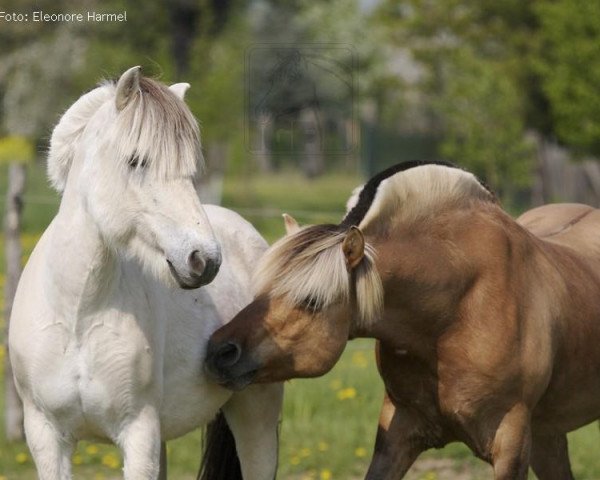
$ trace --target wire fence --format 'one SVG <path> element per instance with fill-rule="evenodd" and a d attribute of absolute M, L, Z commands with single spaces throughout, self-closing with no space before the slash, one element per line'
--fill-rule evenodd
<path fill-rule="evenodd" d="M 321 218 L 325 216 L 343 216 L 345 212 L 341 210 L 314 210 L 292 209 L 282 209 L 274 207 L 263 207 L 259 208 L 247 207 L 240 207 L 236 205 L 221 205 L 231 209 L 244 216 L 270 218 L 280 218 L 283 212 L 296 216 L 300 216 L 304 218 Z M 23 199 L 26 206 L 31 205 L 52 205 L 58 207 L 60 203 L 60 197 L 33 195 L 24 195 Z M 0 198 L 0 205 L 5 205 L 6 199 L 4 198 Z"/>

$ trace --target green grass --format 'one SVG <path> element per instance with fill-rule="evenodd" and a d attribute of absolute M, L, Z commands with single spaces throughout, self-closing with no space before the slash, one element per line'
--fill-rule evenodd
<path fill-rule="evenodd" d="M 375 367 L 372 340 L 357 340 L 349 343 L 340 361 L 330 373 L 318 379 L 287 382 L 281 428 L 280 463 L 278 478 L 293 480 L 324 479 L 356 479 L 364 477 L 372 450 L 383 389 Z M 328 175 L 310 183 L 298 174 L 288 172 L 277 175 L 227 179 L 224 185 L 224 205 L 238 211 L 254 224 L 270 243 L 284 234 L 281 212 L 292 213 L 301 223 L 338 222 L 343 214 L 345 203 L 351 191 L 361 180 L 353 174 Z M 459 444 L 452 444 L 442 450 L 424 453 L 422 467 L 413 470 L 411 478 L 433 480 L 438 478 L 483 479 L 492 477 L 490 469 L 475 458 L 467 448 Z M 37 166 L 29 171 L 27 200 L 24 215 L 24 244 L 27 256 L 41 232 L 55 213 L 59 198 L 47 186 L 43 167 Z M 121 459 L 115 447 L 81 442 L 73 458 L 75 478 L 95 480 L 120 478 Z M 600 479 L 600 431 L 596 423 L 570 434 L 570 449 L 574 472 L 578 479 Z M 194 480 L 200 459 L 201 443 L 200 431 L 169 443 L 169 479 L 174 480 Z M 0 480 L 32 480 L 37 477 L 26 445 L 22 443 L 8 444 L 2 438 L 4 418 L 0 416 Z M 6 177 L 4 169 L 0 169 L 0 204 L 2 208 Z M 0 285 L 3 280 L 3 247 L 0 236 Z M 453 459 L 449 470 L 436 467 L 442 459 Z M 3 386 L 0 384 L 0 414 L 4 406 Z M 0 347 L 0 366 L 5 351 Z M 3 327 L 0 331 L 0 341 L 3 337 Z"/>
<path fill-rule="evenodd" d="M 339 222 L 345 211 L 345 204 L 353 189 L 363 181 L 355 174 L 345 174 L 327 175 L 310 181 L 296 172 L 288 172 L 276 175 L 269 175 L 246 178 L 230 178 L 225 180 L 223 192 L 223 204 L 241 214 L 251 222 L 270 243 L 285 234 L 281 214 L 286 213 L 293 215 L 301 224 L 309 224 Z"/>

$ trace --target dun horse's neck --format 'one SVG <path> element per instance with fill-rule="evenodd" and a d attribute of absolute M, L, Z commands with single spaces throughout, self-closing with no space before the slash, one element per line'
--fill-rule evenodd
<path fill-rule="evenodd" d="M 435 348 L 435 341 L 456 317 L 461 307 L 461 303 L 475 280 L 480 273 L 472 261 L 473 248 L 491 248 L 474 238 L 477 234 L 484 238 L 483 228 L 472 229 L 473 215 L 468 212 L 458 212 L 449 220 L 451 227 L 441 221 L 429 220 L 425 228 L 411 227 L 399 227 L 393 232 L 367 237 L 367 241 L 374 246 L 377 253 L 377 266 L 384 287 L 385 309 L 381 318 L 359 335 L 373 337 L 400 351 L 410 351 L 428 356 L 430 349 Z"/>
<path fill-rule="evenodd" d="M 47 296 L 55 302 L 54 306 L 66 323 L 77 322 L 78 318 L 99 308 L 114 289 L 119 275 L 118 261 L 102 239 L 99 231 L 81 204 L 64 200 L 60 210 L 54 221 L 50 238 L 48 257 L 49 280 L 47 288 L 52 290 L 52 294 Z"/>

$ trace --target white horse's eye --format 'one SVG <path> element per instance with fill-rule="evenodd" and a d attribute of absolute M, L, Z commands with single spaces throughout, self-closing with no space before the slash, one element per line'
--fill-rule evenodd
<path fill-rule="evenodd" d="M 127 161 L 129 167 L 133 169 L 140 168 L 144 168 L 147 164 L 147 157 L 143 157 L 140 162 L 140 157 L 136 154 L 132 154 Z"/>

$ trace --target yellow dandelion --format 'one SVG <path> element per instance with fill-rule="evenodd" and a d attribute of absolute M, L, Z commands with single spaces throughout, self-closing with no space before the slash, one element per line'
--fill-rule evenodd
<path fill-rule="evenodd" d="M 310 456 L 311 452 L 312 451 L 308 448 L 302 448 L 299 452 L 299 456 L 302 458 L 306 458 L 306 457 Z"/>
<path fill-rule="evenodd" d="M 335 379 L 331 381 L 329 385 L 332 390 L 339 390 L 342 386 L 342 381 L 339 379 Z"/>
<path fill-rule="evenodd" d="M 19 464 L 25 464 L 28 460 L 29 458 L 27 454 L 22 452 L 20 453 L 18 453 L 15 457 L 16 462 Z"/>
<path fill-rule="evenodd" d="M 296 456 L 292 456 L 290 460 L 291 465 L 296 465 L 300 464 L 301 460 L 300 457 L 295 455 Z"/>
<path fill-rule="evenodd" d="M 435 472 L 431 471 L 429 472 L 428 472 L 421 478 L 424 480 L 437 480 L 437 475 Z"/>
<path fill-rule="evenodd" d="M 115 455 L 108 453 L 110 454 L 105 454 L 102 458 L 102 464 L 107 467 L 112 469 L 116 469 L 120 467 L 120 461 Z"/>
<path fill-rule="evenodd" d="M 83 462 L 83 458 L 81 455 L 77 454 L 75 454 L 72 459 L 72 463 L 75 465 L 81 465 Z"/>
<path fill-rule="evenodd" d="M 332 472 L 328 469 L 322 469 L 320 473 L 320 480 L 328 480 L 332 479 Z"/>
<path fill-rule="evenodd" d="M 91 444 L 86 447 L 85 452 L 90 455 L 94 455 L 98 453 L 99 451 L 99 447 L 93 444 Z"/>
<path fill-rule="evenodd" d="M 362 447 L 359 447 L 355 449 L 355 453 L 354 451 L 356 457 L 361 458 L 365 457 L 367 455 L 367 451 L 366 449 Z"/>
<path fill-rule="evenodd" d="M 328 450 L 329 448 L 329 446 L 327 442 L 321 441 L 319 441 L 317 447 L 320 452 L 324 452 Z"/>
<path fill-rule="evenodd" d="M 360 368 L 365 368 L 368 366 L 369 362 L 367 357 L 364 352 L 360 351 L 356 351 L 358 352 L 353 353 L 352 358 L 351 360 L 352 364 Z"/>
<path fill-rule="evenodd" d="M 337 393 L 337 398 L 342 401 L 344 400 L 351 399 L 355 398 L 357 394 L 356 389 L 352 387 L 348 387 L 340 390 Z"/>

